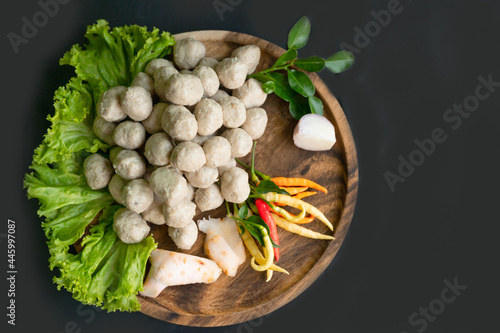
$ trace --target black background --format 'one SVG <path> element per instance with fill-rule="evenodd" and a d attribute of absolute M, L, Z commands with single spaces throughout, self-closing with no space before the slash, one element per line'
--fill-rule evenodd
<path fill-rule="evenodd" d="M 49 123 L 44 119 L 52 110 L 52 93 L 72 75 L 72 69 L 59 67 L 58 60 L 74 43 L 84 43 L 83 35 L 86 27 L 100 18 L 108 20 L 112 26 L 131 24 L 154 26 L 173 33 L 209 29 L 232 30 L 251 34 L 285 47 L 288 30 L 304 14 L 312 20 L 312 30 L 309 44 L 299 52 L 301 56 L 317 55 L 326 57 L 339 50 L 342 41 L 354 46 L 357 27 L 362 30 L 374 19 L 370 12 L 386 9 L 389 1 L 274 1 L 224 0 L 218 1 L 73 1 L 59 7 L 59 12 L 15 53 L 7 37 L 8 32 L 21 34 L 23 16 L 30 19 L 40 8 L 36 1 L 9 2 L 2 11 L 2 144 L 2 234 L 6 232 L 7 219 L 16 220 L 17 254 L 16 327 L 6 325 L 7 286 L 3 277 L 0 291 L 1 325 L 10 331 L 63 332 L 155 332 L 280 332 L 284 331 L 375 332 L 472 332 L 494 332 L 499 330 L 498 219 L 500 87 L 454 130 L 443 119 L 446 110 L 475 94 L 479 75 L 500 82 L 500 1 L 457 1 L 401 0 L 402 10 L 361 48 L 352 69 L 338 76 L 325 71 L 319 74 L 340 101 L 351 127 L 357 147 L 360 175 L 359 192 L 356 211 L 348 236 L 332 263 L 314 284 L 292 302 L 268 316 L 240 325 L 210 329 L 187 328 L 159 321 L 139 313 L 106 313 L 92 307 L 82 307 L 65 291 L 57 291 L 48 268 L 48 255 L 43 234 L 36 214 L 37 202 L 27 200 L 22 185 L 23 174 L 28 170 L 34 148 L 39 144 Z M 413 141 L 429 138 L 434 128 L 442 128 L 447 138 L 406 180 L 391 191 L 384 177 L 386 171 L 397 173 L 399 155 L 407 158 L 417 147 Z M 408 317 L 441 296 L 445 279 L 468 287 L 426 327 L 409 324 Z M 6 276 L 6 239 L 0 238 L 1 275 Z M 213 3 L 227 3 L 232 9 L 218 16 Z"/>

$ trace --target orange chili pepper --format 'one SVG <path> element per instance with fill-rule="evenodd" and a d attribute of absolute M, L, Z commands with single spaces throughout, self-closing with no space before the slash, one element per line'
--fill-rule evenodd
<path fill-rule="evenodd" d="M 322 192 L 327 193 L 327 189 L 324 187 L 310 180 L 303 178 L 295 178 L 279 177 L 275 177 L 271 179 L 276 185 L 281 186 L 305 186 L 318 190 Z"/>
<path fill-rule="evenodd" d="M 303 187 L 281 187 L 280 185 L 280 188 L 285 190 L 286 191 L 291 195 L 295 195 L 302 192 L 306 191 L 309 188 L 305 186 Z"/>
<path fill-rule="evenodd" d="M 318 192 L 310 191 L 305 191 L 307 192 L 302 192 L 297 194 L 293 196 L 295 199 L 299 199 L 299 200 L 306 197 L 311 196 L 317 193 Z"/>

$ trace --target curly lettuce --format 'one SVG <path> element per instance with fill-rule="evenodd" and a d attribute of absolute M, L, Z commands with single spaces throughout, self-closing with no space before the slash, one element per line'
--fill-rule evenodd
<path fill-rule="evenodd" d="M 35 150 L 30 172 L 25 175 L 24 183 L 28 198 L 38 199 L 39 207 L 37 214 L 44 220 L 41 224 L 48 241 L 49 257 L 49 268 L 57 271 L 54 281 L 59 289 L 64 288 L 71 292 L 74 298 L 82 303 L 99 306 L 109 311 L 138 311 L 141 307 L 136 296 L 142 289 L 147 260 L 157 245 L 151 235 L 138 244 L 125 244 L 117 236 L 113 229 L 113 214 L 120 206 L 116 204 L 107 189 L 93 190 L 87 185 L 83 172 L 83 160 L 92 153 L 106 154 L 110 147 L 96 136 L 91 126 L 96 115 L 95 106 L 101 94 L 109 88 L 119 85 L 129 85 L 136 74 L 143 71 L 150 60 L 164 57 L 170 53 L 175 42 L 171 34 L 154 29 L 150 31 L 137 25 L 110 28 L 106 20 L 99 20 L 96 24 L 89 26 L 85 35 L 89 43 L 83 46 L 75 45 L 60 59 L 60 64 L 74 66 L 76 75 L 66 85 L 59 88 L 54 95 L 54 114 L 47 117 L 51 124 L 41 143 Z M 81 239 L 83 250 L 75 255 L 71 250 L 73 244 Z M 98 223 L 90 225 L 99 216 Z"/>

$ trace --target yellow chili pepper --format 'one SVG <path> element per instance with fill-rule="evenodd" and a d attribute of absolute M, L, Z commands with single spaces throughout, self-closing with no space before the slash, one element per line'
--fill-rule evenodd
<path fill-rule="evenodd" d="M 290 232 L 306 237 L 314 239 L 318 239 L 331 240 L 335 239 L 333 236 L 325 235 L 311 230 L 295 224 L 287 221 L 287 220 L 273 213 L 273 217 L 277 225 L 282 228 Z"/>
<path fill-rule="evenodd" d="M 259 197 L 270 202 L 275 202 L 282 203 L 295 208 L 304 209 L 310 214 L 315 216 L 326 225 L 333 231 L 333 226 L 331 223 L 320 210 L 313 206 L 301 200 L 298 200 L 287 195 L 280 194 L 273 192 L 269 192 L 264 194 L 259 195 Z"/>

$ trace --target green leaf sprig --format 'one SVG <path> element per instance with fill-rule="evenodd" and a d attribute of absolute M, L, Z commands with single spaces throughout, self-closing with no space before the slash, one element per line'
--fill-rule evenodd
<path fill-rule="evenodd" d="M 251 175 L 249 184 L 251 189 L 250 195 L 248 199 L 238 207 L 238 205 L 234 204 L 233 205 L 234 214 L 231 213 L 229 205 L 225 200 L 227 212 L 227 215 L 234 219 L 237 223 L 240 229 L 240 235 L 244 233 L 246 229 L 258 241 L 261 246 L 264 246 L 264 237 L 269 236 L 270 232 L 269 226 L 265 222 L 259 215 L 253 196 L 270 192 L 274 192 L 286 195 L 290 195 L 286 190 L 282 189 L 272 181 L 270 176 L 261 173 L 254 169 L 255 161 L 255 150 L 257 141 L 254 141 L 253 145 L 251 162 L 250 166 L 245 164 L 237 159 L 235 160 L 249 170 Z M 272 239 L 270 240 L 274 247 L 279 247 Z M 254 214 L 249 214 L 251 210 Z M 263 233 L 263 229 L 265 229 L 266 233 Z"/>
<path fill-rule="evenodd" d="M 316 56 L 305 58 L 299 58 L 297 50 L 304 47 L 307 43 L 309 38 L 311 27 L 310 20 L 304 15 L 292 28 L 289 33 L 287 44 L 288 48 L 276 61 L 271 67 L 256 73 L 249 75 L 249 78 L 254 78 L 261 82 L 263 91 L 268 94 L 274 93 L 280 98 L 289 103 L 289 110 L 292 116 L 298 120 L 304 115 L 310 113 L 323 114 L 323 105 L 322 100 L 315 96 L 315 87 L 312 81 L 305 72 L 318 72 L 326 68 L 336 74 L 340 73 L 351 67 L 354 61 L 354 57 L 352 53 L 343 50 L 336 53 L 326 59 Z"/>
<path fill-rule="evenodd" d="M 269 227 L 259 215 L 255 208 L 255 215 L 251 215 L 249 211 L 248 204 L 255 205 L 251 202 L 245 202 L 239 208 L 235 203 L 233 206 L 234 214 L 231 214 L 230 210 L 229 205 L 226 200 L 226 207 L 228 216 L 235 220 L 239 228 L 240 235 L 244 233 L 246 229 L 259 243 L 263 247 L 265 243 L 264 240 L 265 235 L 269 235 L 270 231 Z M 276 244 L 271 240 L 272 245 L 273 243 L 273 247 L 280 247 Z M 266 231 L 263 235 L 263 228 Z"/>

